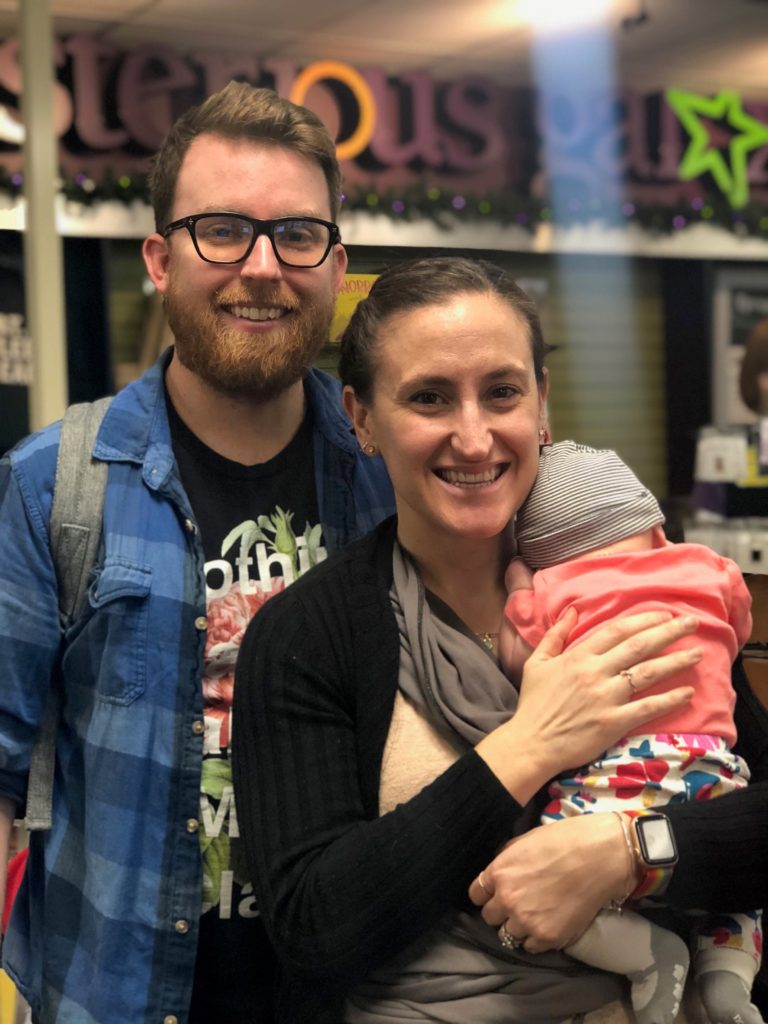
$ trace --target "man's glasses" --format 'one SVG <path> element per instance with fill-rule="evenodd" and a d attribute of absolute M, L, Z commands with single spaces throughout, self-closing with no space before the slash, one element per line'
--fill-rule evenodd
<path fill-rule="evenodd" d="M 227 213 L 204 213 L 186 217 L 170 223 L 162 233 L 166 239 L 171 232 L 183 228 L 188 230 L 198 255 L 206 262 L 218 264 L 236 264 L 248 258 L 259 236 L 265 233 L 270 240 L 276 258 L 283 265 L 295 268 L 314 268 L 324 262 L 334 244 L 341 242 L 339 228 L 334 223 L 311 217 L 287 217 L 270 220 L 259 220 L 239 214 Z"/>

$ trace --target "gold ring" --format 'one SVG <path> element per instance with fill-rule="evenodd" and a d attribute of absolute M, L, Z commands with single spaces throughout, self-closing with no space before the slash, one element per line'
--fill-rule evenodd
<path fill-rule="evenodd" d="M 631 697 L 635 697 L 638 693 L 637 687 L 634 684 L 631 671 L 627 670 L 623 670 L 618 674 L 625 679 L 629 686 L 631 691 Z"/>
<path fill-rule="evenodd" d="M 516 950 L 520 948 L 524 945 L 525 939 L 518 939 L 507 930 L 505 923 L 502 923 L 498 931 L 499 941 L 504 948 L 510 950 Z"/>

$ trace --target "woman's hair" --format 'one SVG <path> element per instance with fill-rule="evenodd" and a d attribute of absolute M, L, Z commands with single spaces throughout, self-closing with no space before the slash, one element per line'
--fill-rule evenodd
<path fill-rule="evenodd" d="M 262 142 L 286 148 L 317 164 L 324 174 L 328 187 L 332 221 L 337 219 L 340 205 L 341 176 L 334 142 L 322 121 L 311 110 L 282 98 L 273 90 L 255 87 L 245 82 L 231 81 L 227 86 L 210 96 L 201 104 L 188 109 L 174 124 L 165 138 L 153 161 L 149 179 L 150 194 L 154 210 L 156 230 L 163 231 L 169 220 L 179 174 L 183 160 L 190 145 L 199 135 L 210 134 L 237 141 Z"/>
<path fill-rule="evenodd" d="M 372 400 L 376 361 L 376 351 L 382 327 L 393 316 L 419 308 L 434 305 L 463 293 L 492 293 L 504 300 L 525 322 L 529 332 L 536 380 L 540 383 L 544 380 L 544 360 L 548 349 L 543 339 L 539 317 L 535 304 L 517 284 L 509 272 L 488 261 L 448 256 L 405 261 L 386 269 L 375 282 L 368 296 L 358 304 L 349 323 L 342 336 L 338 372 L 343 384 L 351 386 L 359 400 L 368 403 Z"/>

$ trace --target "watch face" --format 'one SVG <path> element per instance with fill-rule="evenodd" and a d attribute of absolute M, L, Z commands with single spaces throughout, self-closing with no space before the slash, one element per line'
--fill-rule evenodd
<path fill-rule="evenodd" d="M 649 867 L 673 865 L 677 859 L 677 852 L 670 824 L 667 818 L 662 815 L 656 816 L 641 816 L 635 819 L 636 832 L 644 860 Z"/>

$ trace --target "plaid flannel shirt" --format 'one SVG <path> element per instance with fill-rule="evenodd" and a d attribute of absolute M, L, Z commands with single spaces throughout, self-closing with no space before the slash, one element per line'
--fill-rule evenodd
<path fill-rule="evenodd" d="M 0 791 L 23 807 L 31 751 L 50 683 L 63 687 L 64 703 L 57 736 L 52 831 L 32 834 L 29 864 L 4 944 L 4 965 L 43 1024 L 173 1024 L 186 1022 L 192 987 L 202 890 L 200 844 L 193 823 L 199 816 L 203 720 L 201 678 L 205 637 L 206 598 L 202 548 L 191 509 L 176 472 L 165 406 L 163 374 L 170 353 L 113 400 L 98 434 L 93 454 L 109 462 L 101 547 L 84 612 L 62 639 L 59 633 L 56 583 L 48 532 L 60 424 L 27 438 L 0 462 L 0 662 L 4 667 L 0 706 Z M 317 496 L 326 547 L 331 550 L 364 533 L 393 511 L 391 489 L 381 462 L 361 456 L 339 403 L 339 385 L 326 375 L 311 370 L 304 384 L 313 415 Z"/>

